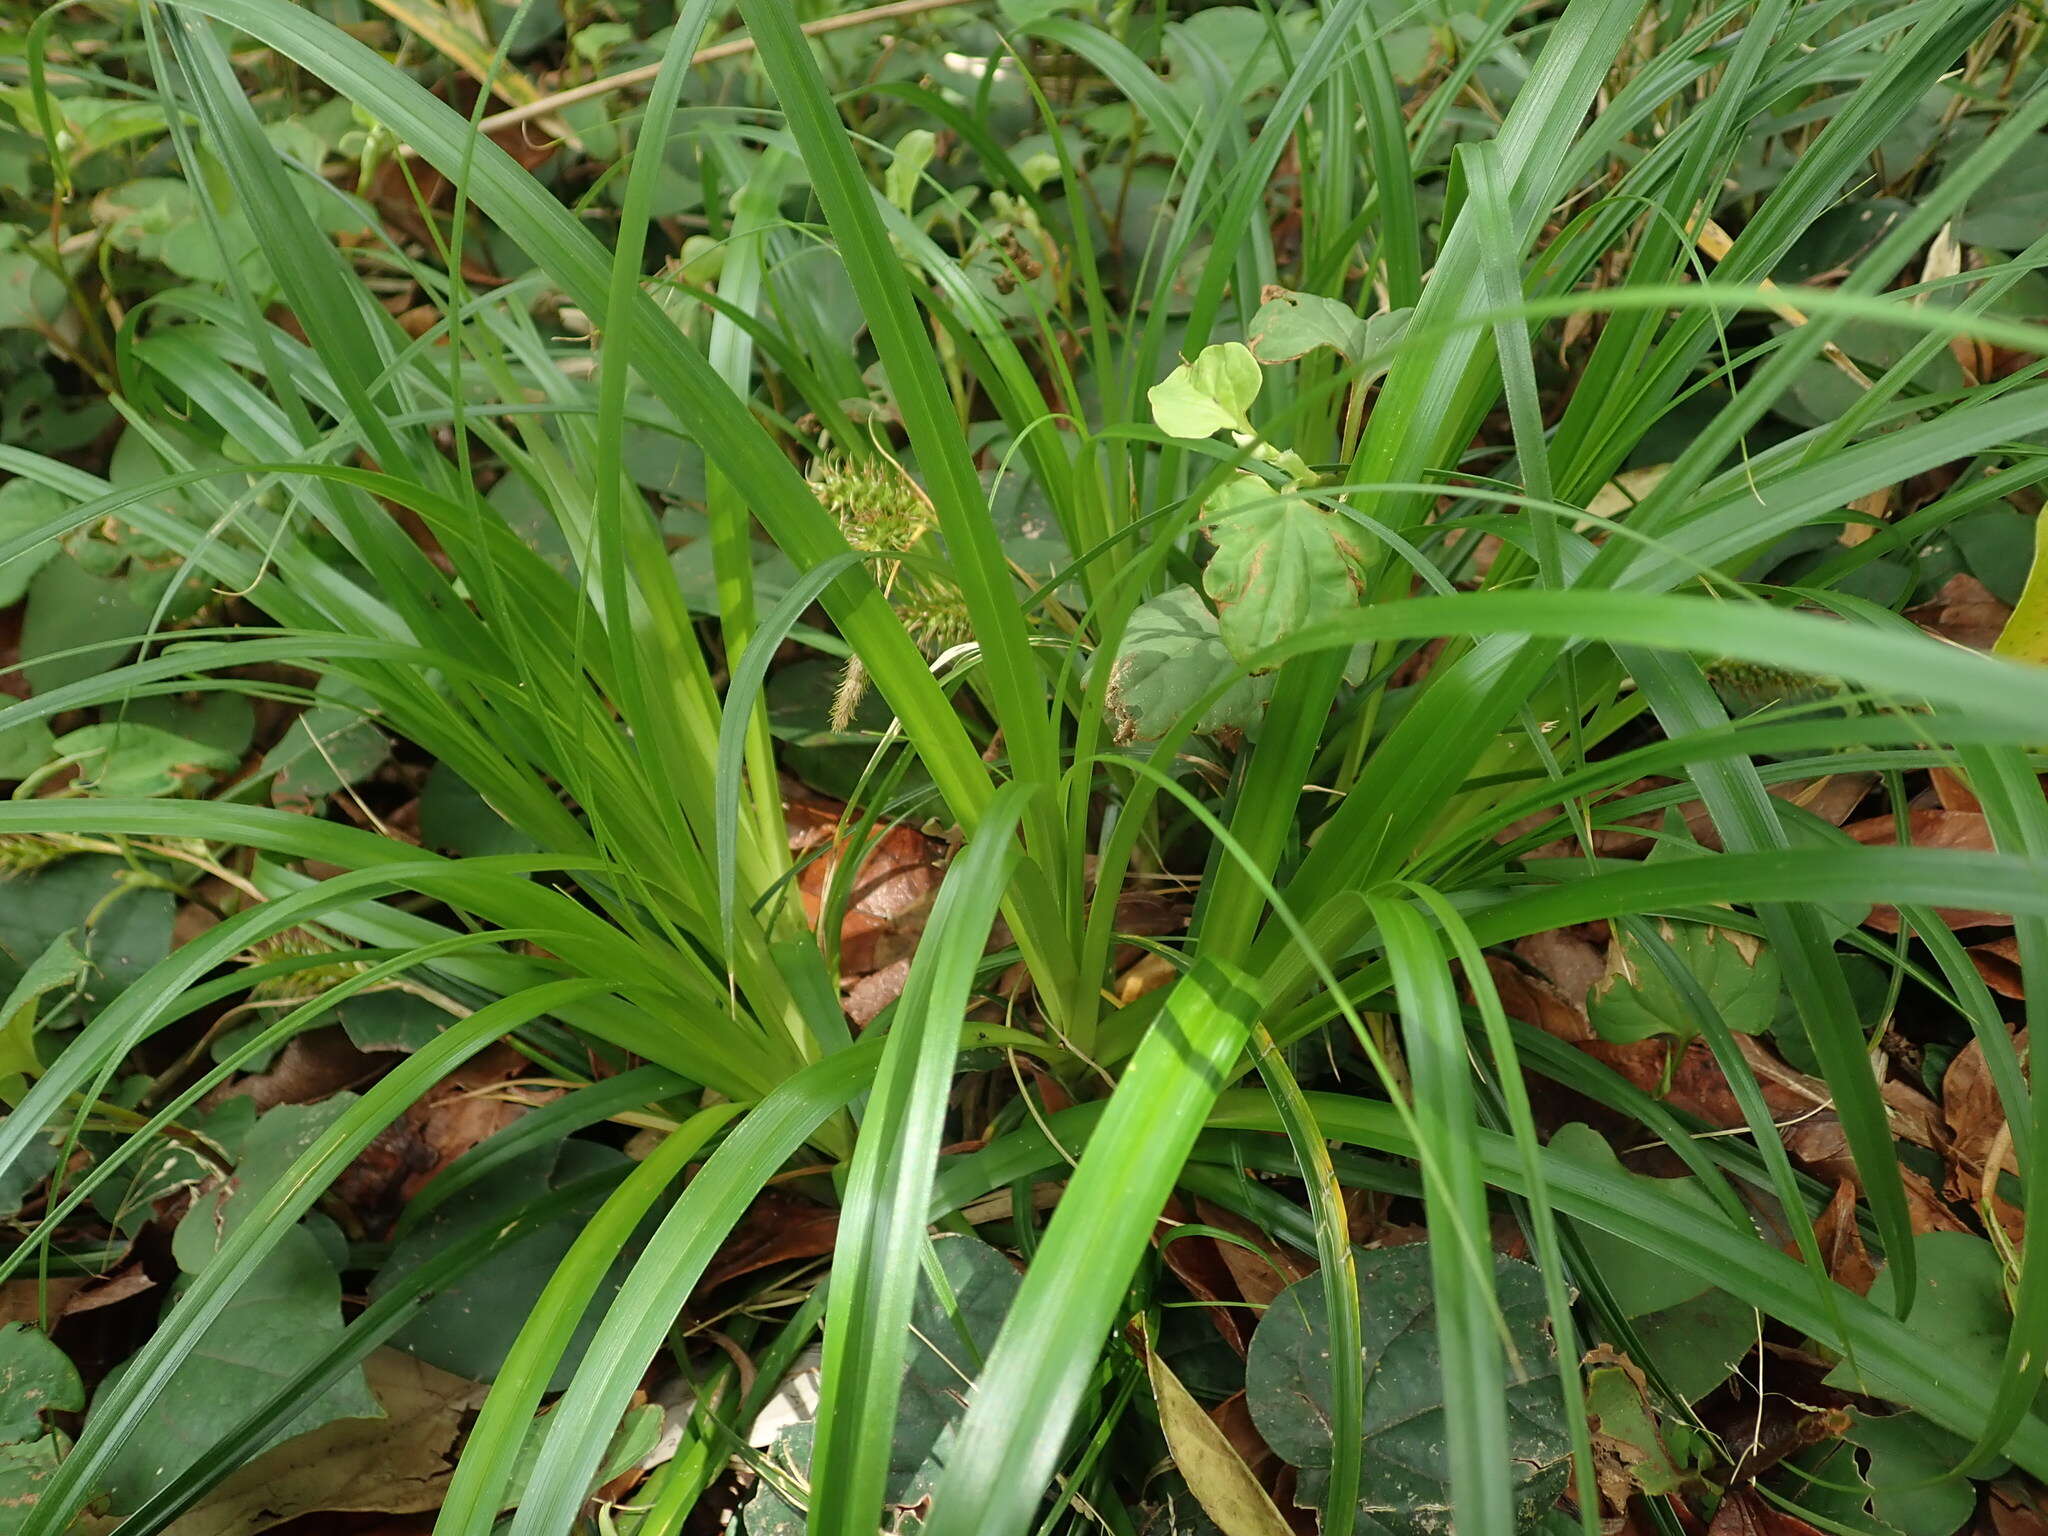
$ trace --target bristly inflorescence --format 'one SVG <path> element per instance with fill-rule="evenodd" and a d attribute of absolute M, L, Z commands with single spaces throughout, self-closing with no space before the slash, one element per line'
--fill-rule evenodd
<path fill-rule="evenodd" d="M 1807 701 L 1833 692 L 1840 685 L 1833 680 L 1799 670 L 1734 658 L 1723 657 L 1708 663 L 1702 669 L 1706 678 L 1731 706 L 1752 710 L 1779 703 Z"/>
<path fill-rule="evenodd" d="M 882 453 L 862 459 L 837 449 L 821 455 L 810 470 L 810 484 L 821 505 L 834 516 L 849 544 L 857 550 L 887 556 L 916 556 L 937 527 L 934 509 L 923 490 L 902 466 Z M 898 558 L 878 562 L 876 577 L 915 642 L 926 655 L 935 655 L 970 638 L 973 630 L 964 595 L 949 575 L 926 564 Z M 867 689 L 867 672 L 858 657 L 850 657 L 834 699 L 832 729 L 847 731 Z"/>
<path fill-rule="evenodd" d="M 305 928 L 293 928 L 254 943 L 242 958 L 252 965 L 290 958 L 307 958 L 333 955 L 335 959 L 259 980 L 251 988 L 251 997 L 260 1000 L 298 1000 L 316 996 L 363 970 L 362 962 L 339 958 L 343 953 L 333 943 Z"/>
<path fill-rule="evenodd" d="M 80 850 L 64 841 L 35 834 L 0 834 L 0 880 L 35 872 L 71 857 Z"/>

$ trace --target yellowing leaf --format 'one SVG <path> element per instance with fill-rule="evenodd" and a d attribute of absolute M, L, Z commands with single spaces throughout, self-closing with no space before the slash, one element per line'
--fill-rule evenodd
<path fill-rule="evenodd" d="M 1623 514 L 1650 493 L 1668 470 L 1669 464 L 1658 464 L 1624 471 L 1599 489 L 1587 506 L 1587 511 L 1599 518 L 1611 518 Z"/>
<path fill-rule="evenodd" d="M 1262 387 L 1262 375 L 1257 358 L 1242 343 L 1228 342 L 1207 346 L 1197 358 L 1176 368 L 1164 381 L 1147 391 L 1156 424 L 1171 436 L 1194 439 L 1205 438 L 1220 430 L 1251 433 L 1247 412 Z"/>
<path fill-rule="evenodd" d="M 2032 561 L 2022 593 L 1994 646 L 1994 653 L 2038 664 L 2048 664 L 2048 518 L 2037 516 Z"/>
<path fill-rule="evenodd" d="M 1175 1463 L 1201 1507 L 1226 1536 L 1292 1536 L 1291 1528 L 1229 1441 L 1155 1351 L 1148 1351 L 1148 1371 L 1162 1428 Z"/>

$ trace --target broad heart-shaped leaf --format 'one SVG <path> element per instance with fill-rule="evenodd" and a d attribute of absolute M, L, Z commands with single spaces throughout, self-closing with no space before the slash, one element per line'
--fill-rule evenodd
<path fill-rule="evenodd" d="M 897 141 L 890 164 L 884 172 L 884 190 L 890 202 L 905 214 L 911 212 L 924 171 L 933 159 L 936 147 L 936 136 L 927 129 L 911 129 Z"/>
<path fill-rule="evenodd" d="M 1239 474 L 1221 488 L 1204 507 L 1204 527 L 1217 548 L 1204 573 L 1204 587 L 1219 607 L 1221 639 L 1231 654 L 1241 662 L 1305 629 L 1339 617 L 1357 605 L 1358 590 L 1335 517 L 1298 496 L 1278 493 L 1258 475 Z"/>
<path fill-rule="evenodd" d="M 0 540 L 11 540 L 54 518 L 70 504 L 68 497 L 35 481 L 19 477 L 0 487 Z M 58 543 L 53 539 L 0 565 L 0 609 L 11 606 L 25 595 L 31 578 L 60 551 Z"/>
<path fill-rule="evenodd" d="M 205 1192 L 173 1233 L 173 1255 L 184 1272 L 198 1273 L 222 1241 L 288 1170 L 293 1162 L 317 1141 L 356 1100 L 357 1095 L 343 1091 L 315 1104 L 278 1106 L 263 1114 L 241 1137 L 232 1179 Z"/>
<path fill-rule="evenodd" d="M 72 988 L 89 971 L 89 960 L 72 944 L 69 932 L 58 935 L 23 971 L 0 1006 L 0 1090 L 11 1099 L 20 1096 L 12 1090 L 23 1076 L 39 1075 L 43 1067 L 33 1038 L 43 996 Z"/>
<path fill-rule="evenodd" d="M 492 1381 L 540 1292 L 603 1197 L 599 1192 L 585 1205 L 503 1249 L 490 1262 L 443 1286 L 392 1343 L 440 1368 L 475 1380 Z M 594 1141 L 564 1140 L 526 1152 L 448 1199 L 399 1242 L 369 1286 L 373 1300 L 456 1239 L 502 1218 L 509 1209 L 583 1177 L 621 1166 L 623 1155 Z M 550 1391 L 565 1387 L 633 1259 L 630 1247 L 600 1283 L 551 1380 Z"/>
<path fill-rule="evenodd" d="M 63 280 L 30 252 L 16 248 L 10 243 L 0 244 L 0 330 L 17 329 L 34 330 L 55 320 L 62 312 L 66 297 Z M 7 233 L 18 233 L 18 226 L 0 226 Z"/>
<path fill-rule="evenodd" d="M 201 1455 L 252 1408 L 330 1347 L 341 1330 L 341 1288 L 334 1265 L 311 1230 L 296 1226 L 239 1290 L 105 1469 L 105 1488 L 113 1514 L 126 1513 Z M 276 1444 L 340 1418 L 376 1418 L 384 1414 L 357 1368 L 306 1405 L 269 1444 Z M 188 1216 L 179 1231 L 196 1220 L 211 1229 L 213 1210 L 204 1204 Z M 100 1390 L 103 1397 L 125 1372 L 125 1365 L 111 1374 Z"/>
<path fill-rule="evenodd" d="M 1384 375 L 1393 361 L 1393 350 L 1405 333 L 1413 310 L 1406 307 L 1365 318 L 1337 300 L 1269 285 L 1264 291 L 1264 301 L 1247 332 L 1250 349 L 1261 363 L 1274 364 L 1295 360 L 1321 346 L 1331 347 L 1355 366 L 1348 379 L 1359 388 Z"/>
<path fill-rule="evenodd" d="M 53 1477 L 69 1444 L 61 1434 L 53 1432 L 34 1441 L 0 1446 L 0 1536 L 13 1536 L 21 1529 L 40 1498 L 44 1485 Z"/>
<path fill-rule="evenodd" d="M 13 1218 L 29 1195 L 55 1167 L 60 1148 L 70 1146 L 70 1124 L 66 1119 L 53 1122 L 27 1143 L 20 1155 L 0 1172 L 0 1219 Z M 7 1118 L 0 1116 L 0 1124 Z"/>
<path fill-rule="evenodd" d="M 942 1235 L 933 1239 L 933 1253 L 953 1295 L 942 1300 L 926 1275 L 921 1277 L 911 1314 L 912 1340 L 908 1350 L 890 1463 L 892 1492 L 915 1475 L 934 1449 L 942 1432 L 964 1413 L 967 1392 L 994 1343 L 1021 1283 L 1018 1273 L 997 1250 L 973 1238 Z"/>
<path fill-rule="evenodd" d="M 1971 1515 L 1979 1501 L 1971 1480 L 1952 1474 L 1970 1450 L 1969 1443 L 1913 1412 L 1878 1417 L 1857 1409 L 1845 1438 L 1864 1450 L 1869 1459 L 1868 1483 L 1872 1491 L 1871 1510 L 1881 1523 L 1908 1536 L 1952 1536 Z M 1978 1470 L 1977 1477 L 2000 1477 L 2008 1468 L 2002 1460 Z"/>
<path fill-rule="evenodd" d="M 258 772 L 276 775 L 272 783 L 272 804 L 284 809 L 311 811 L 330 794 L 370 776 L 389 754 L 389 741 L 378 728 L 359 711 L 344 705 L 319 704 L 296 718 L 282 740 L 269 752 Z"/>
<path fill-rule="evenodd" d="M 418 818 L 423 841 L 437 849 L 472 856 L 538 851 L 535 842 L 509 823 L 470 785 L 443 762 L 430 770 L 419 799 Z"/>
<path fill-rule="evenodd" d="M 103 795 L 141 797 L 176 794 L 205 785 L 214 775 L 233 769 L 240 759 L 237 754 L 185 738 L 155 726 L 132 720 L 114 720 L 73 730 L 55 742 L 56 753 L 79 761 L 79 786 Z"/>
<path fill-rule="evenodd" d="M 1131 614 L 1105 693 L 1119 743 L 1158 739 L 1222 681 L 1239 671 L 1220 635 L 1217 620 L 1193 588 L 1181 585 L 1145 602 Z M 1247 728 L 1256 720 L 1271 690 L 1270 678 L 1242 678 L 1204 711 L 1195 728 L 1203 732 Z"/>
<path fill-rule="evenodd" d="M 1918 1292 L 1910 1309 L 1910 1325 L 1928 1345 L 1935 1346 L 1953 1364 L 1956 1380 L 1990 1383 L 1998 1378 L 2013 1318 L 2005 1296 L 2003 1264 L 1996 1249 L 1986 1240 L 1959 1231 L 1918 1234 L 1914 1240 Z M 1889 1381 L 1845 1360 L 1825 1378 L 1828 1385 L 1904 1402 L 1910 1394 L 1904 1383 Z M 1867 1296 L 1873 1305 L 1889 1312 L 1896 1310 L 1896 1272 L 1888 1263 L 1878 1274 Z"/>
<path fill-rule="evenodd" d="M 1365 1381 L 1361 1501 L 1349 1529 L 1374 1536 L 1416 1536 L 1450 1531 L 1450 1472 L 1429 1247 L 1416 1244 L 1357 1252 Z M 1320 1272 L 1290 1286 L 1275 1299 L 1257 1325 L 1246 1359 L 1246 1400 L 1260 1433 L 1281 1457 L 1301 1469 L 1296 1503 L 1316 1503 L 1333 1455 L 1327 1306 Z M 1497 1255 L 1493 1282 L 1523 1376 L 1506 1389 L 1512 1465 L 1500 1471 L 1511 1480 L 1520 1527 L 1532 1526 L 1559 1495 L 1569 1470 L 1569 1447 L 1540 1275 L 1528 1264 Z M 1344 1531 L 1342 1519 L 1323 1528 Z"/>
<path fill-rule="evenodd" d="M 29 584 L 21 641 L 22 670 L 35 691 L 44 692 L 101 674 L 126 661 L 130 648 L 108 642 L 136 639 L 148 630 L 154 607 L 131 577 L 95 574 L 73 558 L 54 560 L 39 570 Z M 101 647 L 72 655 L 57 654 L 86 646 Z"/>
<path fill-rule="evenodd" d="M 1957 236 L 1965 242 L 2007 252 L 2018 252 L 2032 242 L 2048 224 L 2048 162 L 2036 153 L 2014 163 L 1973 199 L 1957 226 Z"/>
<path fill-rule="evenodd" d="M 914 1514 L 936 1482 L 943 1456 L 935 1453 L 943 1436 L 964 1413 L 968 1393 L 1021 1285 L 1017 1272 L 997 1250 L 973 1238 L 943 1234 L 932 1240 L 933 1253 L 952 1296 L 942 1301 L 928 1275 L 921 1275 L 912 1310 L 902 1392 L 892 1435 L 889 1475 L 884 1494 L 891 1504 L 881 1529 L 909 1533 L 922 1524 Z M 746 1536 L 794 1536 L 804 1530 L 804 1518 L 765 1477 L 745 1511 Z M 813 1424 L 808 1421 L 785 1428 L 767 1454 L 771 1465 L 786 1475 L 779 1480 L 794 1491 L 806 1489 L 813 1446 Z"/>
<path fill-rule="evenodd" d="M 88 855 L 68 859 L 36 872 L 14 876 L 0 886 L 0 986 L 10 989 L 59 934 L 70 934 L 72 944 L 88 957 L 92 968 L 80 984 L 80 1007 L 89 1016 L 169 952 L 175 899 L 169 891 L 134 883 L 129 865 L 113 855 Z"/>
<path fill-rule="evenodd" d="M 1325 345 L 1353 360 L 1361 355 L 1367 343 L 1366 321 L 1349 306 L 1336 299 L 1269 285 L 1263 292 L 1264 301 L 1247 331 L 1248 346 L 1260 363 L 1275 364 L 1294 360 Z"/>
<path fill-rule="evenodd" d="M 1729 1029 L 1751 1035 L 1767 1032 L 1775 1018 L 1781 983 L 1780 967 L 1772 951 L 1751 936 L 1703 923 L 1659 922 L 1658 933 L 1712 1003 Z M 1685 1042 L 1699 1033 L 1697 1018 L 1648 947 L 1627 936 L 1618 936 L 1610 949 L 1608 975 L 1593 988 L 1587 1002 L 1591 1024 L 1602 1039 L 1623 1044 L 1665 1034 Z"/>
<path fill-rule="evenodd" d="M 0 781 L 19 780 L 34 772 L 53 758 L 54 739 L 45 721 L 35 720 L 0 730 Z"/>
<path fill-rule="evenodd" d="M 1826 1527 L 1881 1536 L 1950 1536 L 1967 1521 L 1979 1502 L 1971 1481 L 1951 1474 L 1969 1449 L 1967 1442 L 1911 1412 L 1880 1416 L 1856 1407 L 1841 1438 L 1787 1462 L 1776 1480 L 1779 1490 L 1805 1511 L 1834 1523 Z M 1976 1475 L 1987 1479 L 2003 1476 L 2009 1465 L 2001 1458 L 1981 1468 Z"/>
<path fill-rule="evenodd" d="M 360 1050 L 412 1052 L 429 1043 L 455 1021 L 448 1012 L 424 998 L 395 988 L 374 987 L 342 1001 L 322 1022 L 338 1021 L 353 1044 Z"/>
<path fill-rule="evenodd" d="M 37 1440 L 44 1432 L 43 1414 L 54 1411 L 74 1412 L 84 1407 L 85 1396 L 78 1372 L 66 1355 L 46 1335 L 25 1323 L 0 1324 L 0 1445 Z"/>
<path fill-rule="evenodd" d="M 1210 344 L 1191 362 L 1183 363 L 1147 393 L 1156 425 L 1170 436 L 1193 439 L 1207 438 L 1220 429 L 1249 434 L 1252 430 L 1247 414 L 1263 383 L 1258 359 L 1240 342 Z"/>
<path fill-rule="evenodd" d="M 814 1449 L 815 1421 L 806 1420 L 784 1428 L 763 1454 L 767 1470 L 743 1510 L 742 1536 L 806 1536 L 810 1465 Z M 889 1493 L 889 1503 L 876 1527 L 878 1536 L 912 1536 L 923 1529 L 923 1517 L 943 1466 L 935 1460 L 923 1463 L 903 1490 Z M 799 1501 L 794 1504 L 783 1496 L 783 1489 Z"/>
<path fill-rule="evenodd" d="M 1600 1275 L 1623 1315 L 1630 1319 L 1649 1358 L 1637 1362 L 1655 1367 L 1672 1389 L 1691 1402 L 1721 1384 L 1755 1344 L 1756 1318 L 1753 1310 L 1696 1274 L 1668 1264 L 1623 1239 L 1581 1223 L 1575 1227 L 1592 1269 Z M 1611 1177 L 1635 1179 L 1663 1201 L 1680 1205 L 1707 1222 L 1725 1223 L 1727 1218 L 1694 1177 L 1656 1178 L 1627 1170 L 1601 1135 L 1580 1122 L 1561 1127 L 1548 1142 L 1551 1152 Z M 1731 1241 L 1747 1240 L 1731 1231 Z"/>

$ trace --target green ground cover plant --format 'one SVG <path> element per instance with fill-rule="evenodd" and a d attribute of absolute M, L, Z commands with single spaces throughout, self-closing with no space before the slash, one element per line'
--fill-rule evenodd
<path fill-rule="evenodd" d="M 0 1300 L 0 1531 L 247 1532 L 372 1510 L 441 1532 L 1188 1533 L 2017 1532 L 2044 1518 L 2048 1241 L 2026 1218 L 2048 1131 L 2026 1064 L 2033 995 L 2048 998 L 2048 566 L 2032 568 L 2048 455 L 2048 101 L 2039 6 L 1987 0 L 1182 4 L 485 3 L 81 2 L 11 13 L 0 68 L 0 574 L 11 701 L 0 713 Z"/>

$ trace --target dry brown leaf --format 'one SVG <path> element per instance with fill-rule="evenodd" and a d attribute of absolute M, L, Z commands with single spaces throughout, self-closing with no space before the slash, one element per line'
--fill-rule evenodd
<path fill-rule="evenodd" d="M 908 974 L 910 962 L 907 956 L 859 977 L 845 991 L 841 1004 L 849 1019 L 857 1026 L 865 1027 L 901 996 Z"/>
<path fill-rule="evenodd" d="M 1991 1496 L 1986 1502 L 1993 1536 L 2048 1536 L 2048 1518 L 2044 1518 L 2039 1508 L 2040 1488 L 2027 1489 L 2015 1482 L 2003 1480 L 1992 1485 Z"/>
<path fill-rule="evenodd" d="M 836 1243 L 838 1212 L 775 1187 L 763 1190 L 722 1248 L 699 1286 L 707 1291 L 729 1280 L 777 1263 L 830 1255 Z"/>
<path fill-rule="evenodd" d="M 1821 1536 L 1814 1527 L 1777 1508 L 1752 1489 L 1744 1488 L 1728 1495 L 1717 1510 L 1709 1527 L 1708 1536 Z"/>
<path fill-rule="evenodd" d="M 1177 1199 L 1171 1201 L 1155 1229 L 1155 1241 L 1167 1266 L 1195 1299 L 1211 1304 L 1201 1310 L 1232 1350 L 1243 1357 L 1248 1347 L 1253 1318 L 1236 1303 L 1242 1300 L 1232 1268 L 1223 1258 L 1230 1246 L 1202 1233 L 1182 1234 L 1181 1229 L 1197 1218 Z"/>
<path fill-rule="evenodd" d="M 1559 987 L 1547 977 L 1520 967 L 1504 956 L 1489 954 L 1486 958 L 1488 970 L 1505 1012 L 1511 1017 L 1573 1044 L 1592 1038 L 1592 1030 L 1583 1005 L 1575 1006 Z"/>
<path fill-rule="evenodd" d="M 1604 977 L 1606 969 L 1604 945 L 1583 929 L 1562 929 L 1531 935 L 1513 945 L 1514 952 L 1549 977 L 1574 1004 L 1583 1007 L 1585 995 Z M 1604 941 L 1606 936 L 1603 931 L 1598 937 Z"/>
<path fill-rule="evenodd" d="M 1941 1232 L 1968 1232 L 1972 1230 L 1941 1198 L 1930 1181 L 1910 1168 L 1901 1167 L 1899 1171 L 1907 1198 L 1911 1230 L 1917 1235 Z"/>
<path fill-rule="evenodd" d="M 1512 945 L 1514 955 L 1523 965 L 1498 954 L 1488 955 L 1488 968 L 1508 1014 L 1570 1043 L 1593 1039 L 1585 1002 L 1589 990 L 1605 976 L 1606 963 L 1602 949 L 1581 933 L 1570 930 L 1556 930 L 1529 936 Z"/>
<path fill-rule="evenodd" d="M 1577 524 L 1580 530 L 1597 525 L 1594 519 L 1607 519 L 1621 516 L 1651 493 L 1669 470 L 1670 465 L 1666 462 L 1622 471 L 1597 491 L 1585 508 L 1592 517 Z"/>
<path fill-rule="evenodd" d="M 853 879 L 840 929 L 840 964 L 843 977 L 854 977 L 878 970 L 913 951 L 942 877 L 941 862 L 946 845 L 903 824 L 887 830 L 869 849 Z M 801 849 L 822 847 L 826 850 L 805 864 L 797 878 L 807 920 L 816 926 L 833 873 L 848 850 L 838 836 L 836 820 L 822 828 L 814 806 L 801 827 L 792 819 L 792 846 Z"/>
<path fill-rule="evenodd" d="M 1849 1180 L 1840 1180 L 1829 1205 L 1815 1224 L 1815 1234 L 1828 1274 L 1838 1283 L 1860 1295 L 1866 1294 L 1875 1278 L 1875 1271 L 1863 1242 L 1857 1220 L 1857 1190 Z"/>
<path fill-rule="evenodd" d="M 1126 1005 L 1174 980 L 1179 973 L 1171 961 L 1158 953 L 1147 951 L 1117 978 L 1115 992 L 1118 1002 Z"/>
<path fill-rule="evenodd" d="M 370 1389 L 388 1412 L 383 1419 L 341 1419 L 273 1448 L 225 1479 L 201 1503 L 167 1528 L 167 1536 L 249 1536 L 306 1515 L 345 1512 L 407 1513 L 438 1508 L 452 1472 L 454 1446 L 466 1415 L 483 1401 L 487 1387 L 449 1374 L 394 1349 L 379 1349 L 363 1363 Z"/>
<path fill-rule="evenodd" d="M 1894 487 L 1884 487 L 1849 502 L 1849 509 L 1880 520 L 1886 517 L 1891 509 L 1894 492 Z M 1843 525 L 1837 542 L 1846 547 L 1854 547 L 1866 542 L 1875 534 L 1876 528 L 1872 523 L 1850 522 Z"/>
<path fill-rule="evenodd" d="M 1978 579 L 1964 572 L 1951 577 L 1931 601 L 1906 611 L 1905 616 L 1932 635 L 1972 649 L 1990 651 L 2011 615 L 2011 608 L 1997 599 Z"/>
<path fill-rule="evenodd" d="M 528 1059 L 508 1043 L 499 1041 L 441 1080 L 425 1097 L 407 1110 L 404 1119 L 418 1139 L 420 1151 L 407 1157 L 419 1167 L 401 1184 L 401 1199 L 410 1200 L 429 1179 L 466 1151 L 523 1117 L 534 1104 L 558 1096 L 561 1090 L 507 1092 L 506 1086 L 532 1069 Z"/>
<path fill-rule="evenodd" d="M 1999 1224 L 2015 1242 L 2023 1239 L 2024 1213 L 1988 1188 L 1993 1157 L 2002 1173 L 2017 1174 L 2017 1160 L 2007 1122 L 1979 1042 L 1973 1039 L 1953 1060 L 1943 1078 L 1943 1113 L 1953 1138 L 1948 1149 L 1948 1173 L 1943 1192 L 1949 1200 L 1968 1206 L 1979 1206 L 1988 1192 Z M 2012 1042 L 2023 1064 L 2028 1061 L 2026 1031 L 2020 1031 Z"/>
<path fill-rule="evenodd" d="M 1770 785 L 1769 794 L 1797 805 L 1817 817 L 1839 827 L 1877 784 L 1876 775 L 1851 773 Z M 1660 810 L 1630 816 L 1612 825 L 1593 830 L 1594 851 L 1605 858 L 1642 858 L 1655 846 L 1653 835 L 1663 826 L 1668 812 Z M 1704 803 L 1691 799 L 1675 807 L 1689 835 L 1709 850 L 1722 851 L 1721 835 Z M 1580 851 L 1576 840 L 1566 836 L 1532 851 L 1529 857 L 1574 857 Z M 1646 777 L 1615 789 L 1609 798 L 1623 798 L 1666 786 L 1670 781 Z M 1527 819 L 1519 825 L 1523 832 L 1548 821 L 1556 814 L 1552 810 Z"/>
<path fill-rule="evenodd" d="M 157 1282 L 137 1263 L 131 1264 L 100 1280 L 88 1281 L 82 1288 L 71 1295 L 58 1315 L 66 1318 L 112 1305 L 153 1289 Z"/>
<path fill-rule="evenodd" d="M 1988 820 L 1980 812 L 1949 810 L 1941 806 L 1911 810 L 1907 818 L 1907 841 L 1915 848 L 1990 852 L 1995 846 Z M 1867 818 L 1843 828 L 1851 838 L 1868 846 L 1894 845 L 1898 840 L 1898 821 L 1891 814 Z M 1937 915 L 1952 928 L 2010 925 L 2011 914 L 1976 909 L 1937 909 Z M 1896 933 L 1900 922 L 1895 908 L 1879 904 L 1864 921 L 1881 932 Z"/>
<path fill-rule="evenodd" d="M 1154 1350 L 1147 1349 L 1148 1369 L 1162 1429 L 1175 1463 L 1199 1504 L 1226 1536 L 1293 1536 L 1292 1528 L 1221 1428 L 1209 1417 Z"/>
<path fill-rule="evenodd" d="M 1316 1270 L 1315 1261 L 1282 1243 L 1276 1243 L 1248 1221 L 1219 1206 L 1198 1199 L 1196 1209 L 1199 1221 L 1237 1236 L 1252 1246 L 1248 1249 L 1237 1244 L 1216 1242 L 1223 1262 L 1233 1278 L 1237 1294 L 1255 1309 L 1263 1310 L 1282 1290 Z"/>
<path fill-rule="evenodd" d="M 1968 952 L 1973 964 L 1988 986 L 2000 995 L 2017 1000 L 2025 1000 L 2024 977 L 2020 966 L 2018 944 L 2014 937 L 2002 937 L 1970 948 Z"/>
<path fill-rule="evenodd" d="M 26 1323 L 39 1326 L 46 1315 L 52 1323 L 61 1319 L 69 1300 L 92 1282 L 83 1277 L 52 1277 L 40 1285 L 34 1277 L 0 1282 L 0 1324 Z"/>
<path fill-rule="evenodd" d="M 1738 1034 L 1734 1038 L 1758 1084 L 1789 1155 L 1824 1178 L 1856 1180 L 1856 1170 L 1825 1082 L 1787 1066 L 1754 1038 Z M 1591 1038 L 1579 1047 L 1649 1094 L 1659 1094 L 1674 1107 L 1720 1128 L 1738 1128 L 1748 1123 L 1719 1063 L 1704 1040 L 1689 1041 L 1674 1066 L 1667 1066 L 1668 1042 L 1657 1039 L 1621 1044 Z M 1917 1144 L 1937 1149 L 1944 1140 L 1931 1102 L 1908 1085 L 1888 1083 L 1883 1087 L 1895 1134 Z"/>
<path fill-rule="evenodd" d="M 1981 812 L 1981 803 L 1960 774 L 1945 766 L 1936 766 L 1930 770 L 1929 776 L 1939 803 L 1944 809 L 1960 812 Z"/>
<path fill-rule="evenodd" d="M 368 1054 L 355 1047 L 339 1024 L 300 1033 L 287 1043 L 268 1072 L 252 1074 L 208 1096 L 206 1107 L 243 1095 L 254 1100 L 259 1113 L 281 1104 L 305 1104 L 323 1099 L 334 1093 L 361 1084 L 389 1067 L 392 1058 L 387 1054 Z"/>

